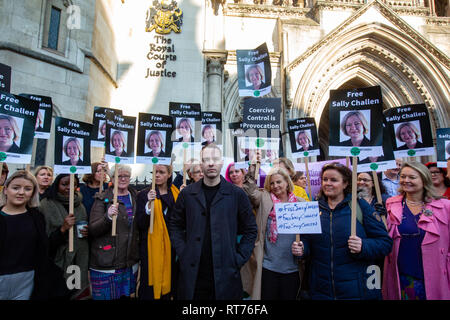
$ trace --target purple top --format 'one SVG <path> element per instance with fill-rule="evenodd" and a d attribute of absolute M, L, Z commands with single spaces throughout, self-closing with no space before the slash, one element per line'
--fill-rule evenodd
<path fill-rule="evenodd" d="M 397 260 L 399 274 L 408 275 L 418 279 L 424 279 L 421 246 L 423 240 L 425 235 L 425 231 L 418 227 L 418 222 L 420 218 L 420 214 L 414 216 L 406 204 L 403 201 L 403 212 L 402 221 L 398 228 L 401 238 L 398 256 L 398 262 Z"/>

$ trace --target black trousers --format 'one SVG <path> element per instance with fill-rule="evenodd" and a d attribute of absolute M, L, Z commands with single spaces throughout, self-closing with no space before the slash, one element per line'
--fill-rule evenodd
<path fill-rule="evenodd" d="M 261 299 L 262 300 L 296 300 L 297 296 L 299 292 L 300 281 L 299 272 L 295 272 L 286 274 L 274 272 L 264 268 L 262 270 Z"/>

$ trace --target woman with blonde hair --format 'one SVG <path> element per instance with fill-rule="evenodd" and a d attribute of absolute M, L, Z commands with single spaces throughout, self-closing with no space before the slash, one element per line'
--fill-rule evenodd
<path fill-rule="evenodd" d="M 403 123 L 399 126 L 397 128 L 395 133 L 396 137 L 399 141 L 404 142 L 404 145 L 398 148 L 397 150 L 405 150 L 418 148 L 422 148 L 424 144 L 417 140 L 421 138 L 420 130 L 419 132 L 418 128 L 412 123 L 407 121 L 407 123 Z"/>
<path fill-rule="evenodd" d="M 145 141 L 146 145 L 151 151 L 148 152 L 144 154 L 144 156 L 155 157 L 166 157 L 164 150 L 164 144 L 163 137 L 160 131 L 151 131 L 148 135 Z"/>
<path fill-rule="evenodd" d="M 38 166 L 35 170 L 34 175 L 37 181 L 39 189 L 39 200 L 43 200 L 46 191 L 51 185 L 53 181 L 53 168 L 52 168 L 48 166 Z"/>
<path fill-rule="evenodd" d="M 186 118 L 181 118 L 176 127 L 178 133 L 181 137 L 177 140 L 180 142 L 194 142 L 194 137 L 192 136 L 193 132 L 193 128 L 190 120 Z"/>
<path fill-rule="evenodd" d="M 128 155 L 126 151 L 125 152 L 126 144 L 126 140 L 122 131 L 115 130 L 112 134 L 110 140 L 111 140 L 111 144 L 114 150 L 111 152 L 113 152 L 115 156 L 124 157 L 128 157 Z"/>
<path fill-rule="evenodd" d="M 370 142 L 365 135 L 369 132 L 370 126 L 367 120 L 364 115 L 361 111 L 351 111 L 346 114 L 343 118 L 341 122 L 341 130 L 343 134 L 351 138 L 340 143 L 341 146 L 370 146 Z"/>
<path fill-rule="evenodd" d="M 383 289 L 383 298 L 389 300 L 450 300 L 450 284 L 448 276 L 450 270 L 449 253 L 450 200 L 444 199 L 437 193 L 433 185 L 431 174 L 426 166 L 417 162 L 405 162 L 402 166 L 399 177 L 400 195 L 387 199 L 386 206 L 388 214 L 388 231 L 394 242 L 392 252 L 385 258 Z"/>
<path fill-rule="evenodd" d="M 247 70 L 245 76 L 248 82 L 252 83 L 252 86 L 253 90 L 257 90 L 261 89 L 264 78 L 263 72 L 260 66 L 258 65 L 251 65 Z"/>
<path fill-rule="evenodd" d="M 6 181 L 3 191 L 0 195 L 0 300 L 28 300 L 32 298 L 43 299 L 48 298 L 48 280 L 46 276 L 48 266 L 48 256 L 49 242 L 47 237 L 44 217 L 37 208 L 39 204 L 39 195 L 37 182 L 33 175 L 23 169 L 13 173 Z"/>
<path fill-rule="evenodd" d="M 150 188 L 143 189 L 137 196 L 137 206 L 136 215 L 137 225 L 139 229 L 140 237 L 141 280 L 139 288 L 139 298 L 143 300 L 151 300 L 158 299 L 169 300 L 176 297 L 178 266 L 178 262 L 176 258 L 175 251 L 172 246 L 167 228 L 167 224 L 175 205 L 179 192 L 178 188 L 172 184 L 172 166 L 166 165 L 155 165 L 155 191 Z M 149 233 L 150 222 L 151 204 L 154 200 L 154 218 L 153 233 Z"/>
<path fill-rule="evenodd" d="M 0 151 L 6 152 L 17 153 L 19 152 L 19 147 L 16 143 L 20 140 L 20 131 L 17 123 L 14 117 L 6 115 L 0 115 Z"/>
<path fill-rule="evenodd" d="M 79 140 L 78 139 L 74 137 L 70 137 L 70 138 L 66 140 L 63 146 L 63 148 L 65 155 L 70 158 L 69 159 L 65 161 L 62 162 L 63 165 L 69 165 L 74 166 L 81 165 L 82 160 L 81 159 L 82 155 L 82 151 L 83 151 Z"/>
<path fill-rule="evenodd" d="M 291 180 L 293 179 L 296 173 L 294 166 L 291 160 L 283 157 L 277 159 L 273 161 L 273 166 L 276 167 L 280 167 L 284 169 L 288 172 L 289 175 Z M 305 189 L 295 184 L 292 186 L 294 186 L 293 193 L 298 197 L 300 197 L 308 201 L 310 200 Z"/>
<path fill-rule="evenodd" d="M 253 279 L 243 279 L 243 282 L 247 283 L 248 287 L 244 288 L 254 300 L 278 299 L 287 300 L 295 300 L 299 291 L 301 278 L 299 265 L 291 252 L 291 246 L 295 239 L 295 235 L 282 234 L 278 234 L 274 204 L 284 202 L 297 202 L 306 200 L 295 196 L 293 192 L 294 186 L 287 171 L 281 167 L 274 167 L 266 177 L 263 191 L 258 188 L 255 181 L 255 173 L 256 167 L 253 163 L 245 177 L 243 188 L 257 213 L 256 218 L 258 229 L 258 234 L 253 255 L 256 261 L 256 269 L 254 273 Z"/>

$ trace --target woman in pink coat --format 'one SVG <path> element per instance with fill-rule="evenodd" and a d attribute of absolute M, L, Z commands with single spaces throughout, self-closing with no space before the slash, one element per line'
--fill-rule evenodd
<path fill-rule="evenodd" d="M 388 214 L 388 226 L 389 234 L 393 240 L 393 248 L 391 253 L 386 257 L 385 262 L 382 293 L 384 299 L 393 300 L 446 300 L 450 299 L 450 257 L 449 246 L 450 210 L 450 201 L 439 196 L 434 189 L 429 171 L 423 164 L 415 162 L 404 163 L 399 175 L 400 195 L 388 199 L 386 203 Z"/>

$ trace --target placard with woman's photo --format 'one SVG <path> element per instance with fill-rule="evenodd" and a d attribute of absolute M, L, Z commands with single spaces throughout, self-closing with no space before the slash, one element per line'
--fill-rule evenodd
<path fill-rule="evenodd" d="M 93 113 L 93 127 L 91 145 L 93 147 L 98 147 L 103 148 L 105 147 L 106 129 L 106 114 L 109 113 L 122 115 L 122 110 L 95 106 Z"/>
<path fill-rule="evenodd" d="M 390 133 L 395 159 L 396 158 L 434 155 L 435 151 L 432 139 L 431 128 L 428 111 L 425 104 L 415 104 L 413 105 L 406 105 L 385 110 L 383 114 L 385 119 L 385 122 Z"/>
<path fill-rule="evenodd" d="M 126 116 L 119 114 L 107 112 L 106 117 L 106 136 L 105 143 L 106 147 L 105 152 L 105 161 L 123 164 L 133 164 L 135 154 L 134 147 L 136 123 L 136 117 Z"/>
<path fill-rule="evenodd" d="M 21 96 L 15 95 L 0 91 L 0 161 L 8 163 L 25 164 L 30 164 L 33 144 L 36 120 L 39 108 L 38 102 Z"/>
<path fill-rule="evenodd" d="M 336 90 L 330 90 L 329 109 L 329 156 L 351 156 L 356 155 L 360 157 L 375 157 L 383 155 L 382 143 L 383 139 L 382 114 L 382 99 L 381 88 L 377 86 L 364 88 Z M 355 154 L 351 152 L 357 146 L 359 153 Z"/>
<path fill-rule="evenodd" d="M 90 144 L 92 129 L 92 124 L 70 119 L 59 117 L 55 117 L 55 149 L 54 167 L 55 173 L 82 174 L 87 174 L 91 173 L 91 165 Z"/>
<path fill-rule="evenodd" d="M 39 109 L 36 121 L 35 130 L 35 138 L 42 139 L 46 139 L 46 140 L 50 139 L 50 135 L 52 118 L 52 113 L 53 109 L 52 98 L 47 96 L 43 96 L 30 94 L 20 94 L 20 95 L 35 101 L 39 102 Z"/>
<path fill-rule="evenodd" d="M 238 78 L 239 96 L 243 97 L 247 96 L 254 97 L 258 97 L 266 95 L 271 92 L 271 76 L 270 55 L 266 43 L 264 43 L 257 48 L 252 50 L 236 50 L 237 66 Z"/>
<path fill-rule="evenodd" d="M 307 118 L 303 118 L 288 120 L 288 128 L 290 143 L 292 154 L 292 158 L 300 158 L 314 156 L 319 156 L 320 154 L 319 144 L 318 140 L 317 129 L 314 118 L 308 117 Z"/>
<path fill-rule="evenodd" d="M 221 146 L 223 138 L 222 129 L 222 114 L 219 112 L 201 112 L 202 118 L 201 141 L 202 146 L 205 146 L 211 143 Z"/>
<path fill-rule="evenodd" d="M 136 157 L 136 162 L 149 164 L 154 163 L 169 165 L 171 164 L 172 143 L 171 138 L 173 127 L 173 122 L 172 117 L 165 115 L 155 114 L 139 113 L 138 122 L 137 148 Z"/>
<path fill-rule="evenodd" d="M 447 162 L 450 158 L 450 128 L 438 128 L 436 131 L 436 138 L 437 160 L 437 166 L 446 168 L 447 166 Z"/>

